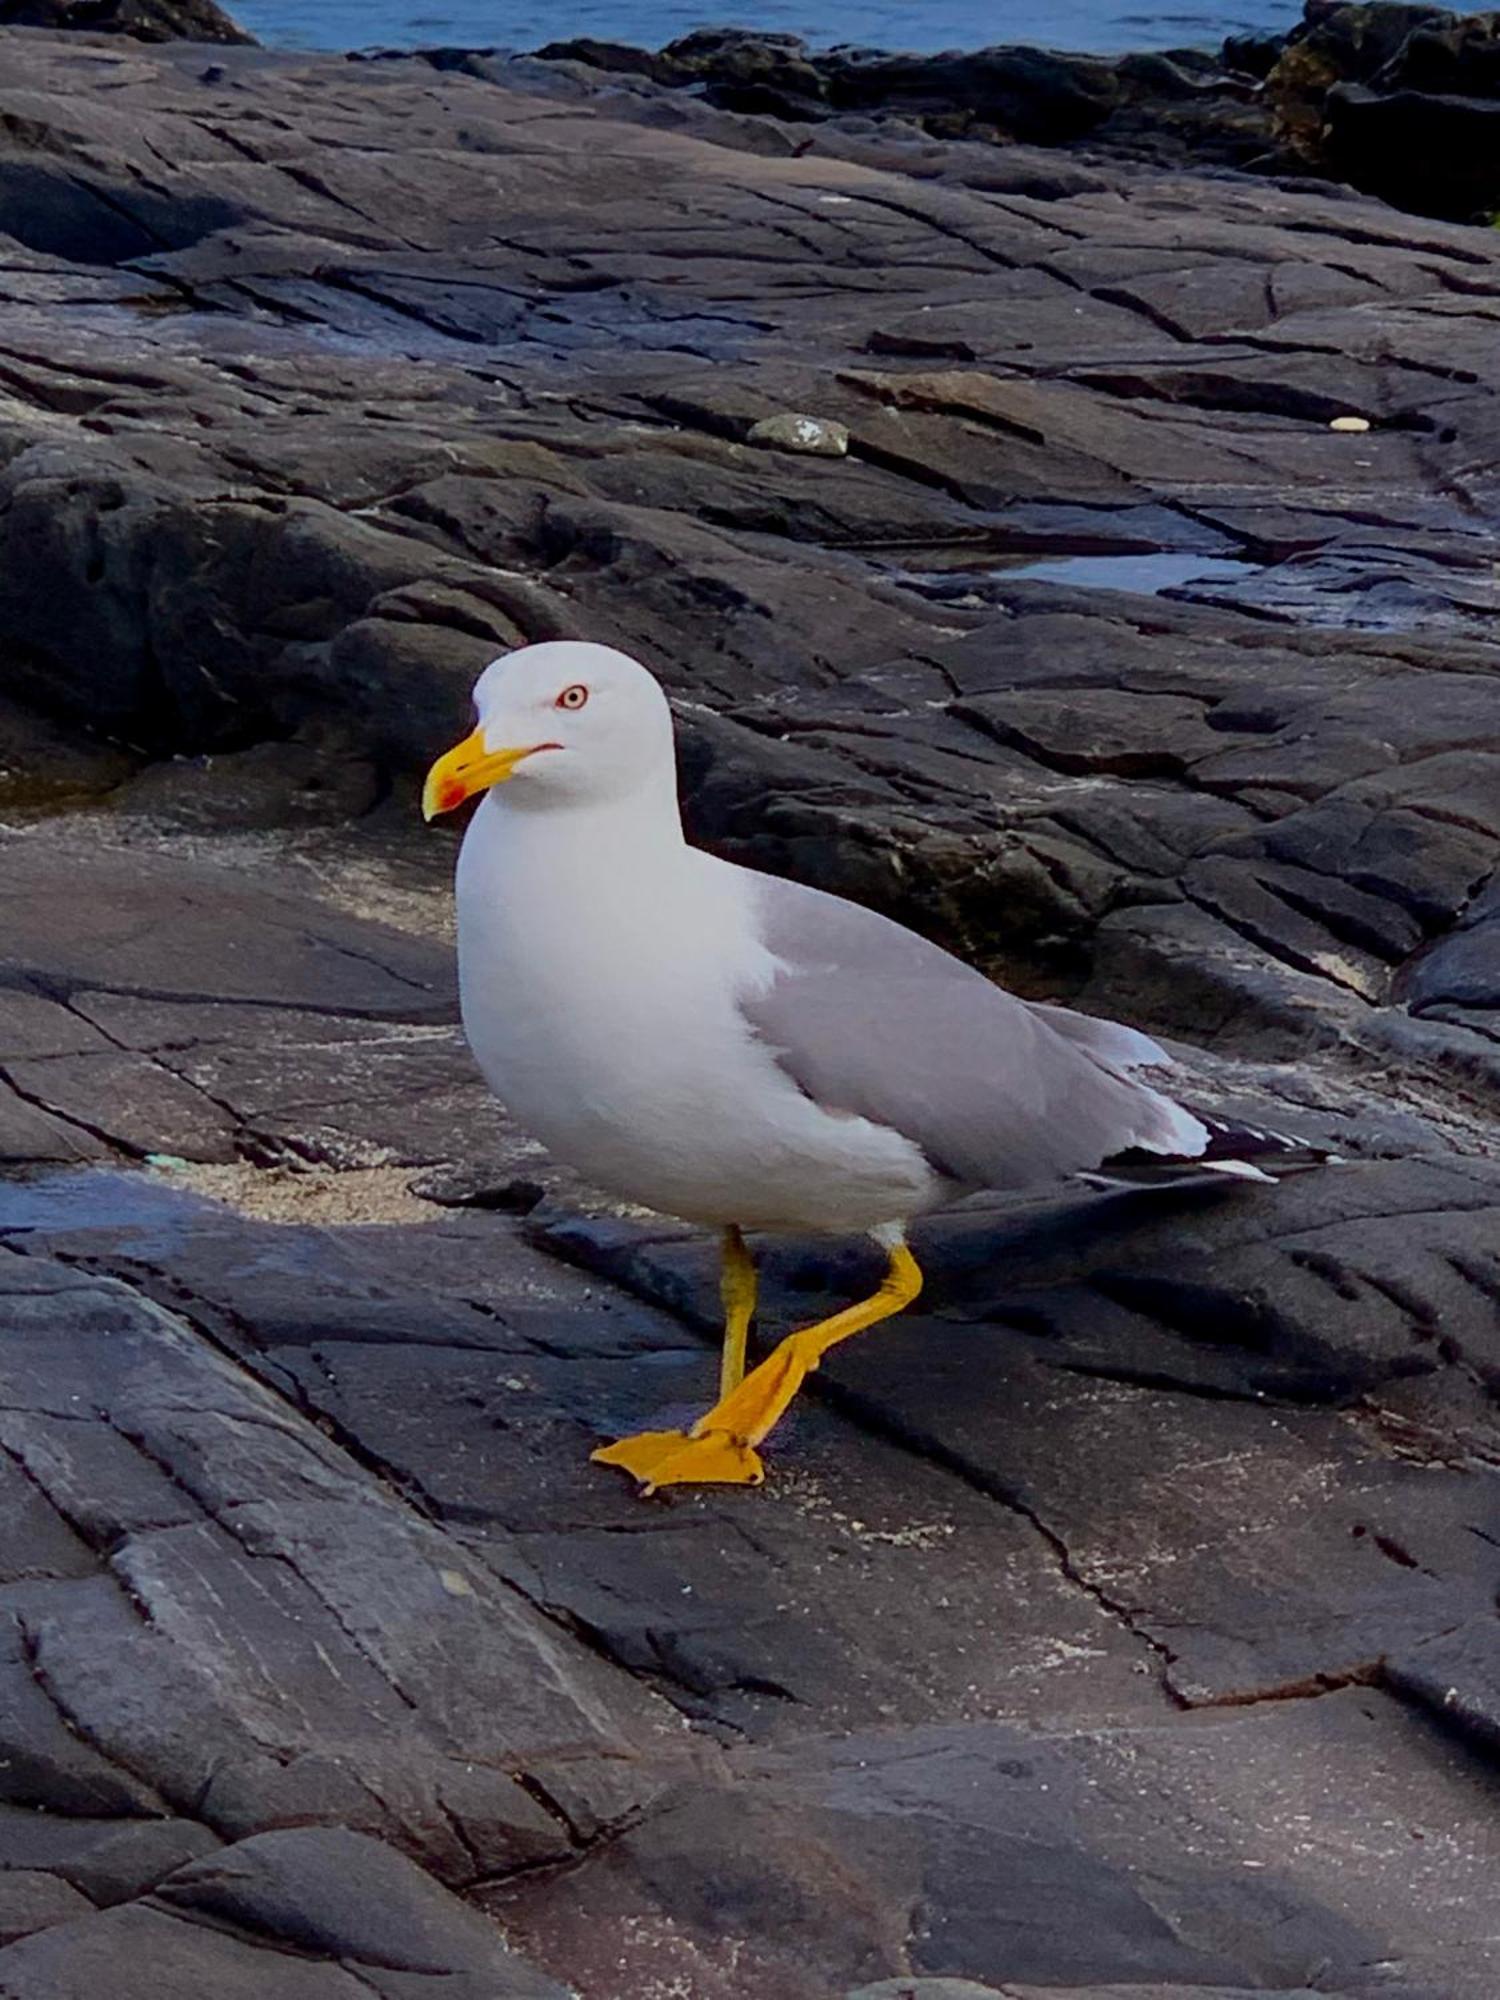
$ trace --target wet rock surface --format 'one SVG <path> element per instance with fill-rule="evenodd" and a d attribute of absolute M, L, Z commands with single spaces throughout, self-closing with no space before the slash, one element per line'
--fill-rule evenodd
<path fill-rule="evenodd" d="M 558 63 L 349 62 L 7 34 L 0 169 L 0 1157 L 0 1993 L 486 2000 L 577 1991 L 586 2000 L 1060 1997 L 1492 2000 L 1495 1864 L 1500 937 L 1493 443 L 1500 244 L 1323 189 L 1117 166 L 841 121 L 795 127 Z M 783 1431 L 765 1490 L 638 1501 L 586 1458 L 601 1437 L 694 1414 L 714 1376 L 714 1246 L 674 1224 L 610 1211 L 538 1152 L 485 1096 L 458 1035 L 444 895 L 452 841 L 415 832 L 411 775 L 462 726 L 470 675 L 498 649 L 562 632 L 626 644 L 660 668 L 678 702 L 692 826 L 720 850 L 888 907 L 1015 981 L 1166 1033 L 1196 1099 L 1298 1125 L 1350 1163 L 1282 1186 L 979 1201 L 926 1225 L 922 1311 L 835 1356 Z M 859 1248 L 767 1241 L 763 1342 L 868 1284 Z M 846 451 L 794 449 L 803 420 Z"/>
<path fill-rule="evenodd" d="M 0 1204 L 0 1283 L 6 1294 L 0 1445 L 7 1647 L 0 1659 L 4 1991 L 84 1994 L 122 1953 L 165 1993 L 271 1991 L 289 1949 L 309 1992 L 624 1993 L 827 1995 L 887 1977 L 1042 1980 L 1049 1990 L 1293 1990 L 1478 1999 L 1496 1975 L 1483 1917 L 1496 1858 L 1492 1757 L 1499 1167 L 1385 1105 L 1386 1137 L 1336 1070 L 1262 1065 L 1259 1092 L 1322 1084 L 1325 1120 L 1365 1131 L 1367 1158 L 1284 1187 L 978 1203 L 926 1226 L 924 1309 L 834 1361 L 789 1424 L 766 1490 L 642 1503 L 586 1461 L 600 1436 L 688 1416 L 710 1392 L 714 1246 L 687 1230 L 582 1207 L 483 1099 L 453 1038 L 447 948 L 337 911 L 284 878 L 272 893 L 220 861 L 99 851 L 53 821 L 0 847 L 16 910 L 73 895 L 36 944 L 12 912 L 7 1031 L 33 1052 L 1 1064 L 17 1102 L 52 1121 L 57 1164 L 15 1173 Z M 765 1341 L 873 1277 L 865 1252 L 765 1242 Z M 513 1209 L 443 1208 L 405 1193 L 411 1162 L 447 1158 L 535 1180 Z M 143 885 L 160 979 L 148 992 L 117 921 L 125 868 Z M 1198 1087 L 1246 1087 L 1245 1067 L 1201 1058 Z"/>
<path fill-rule="evenodd" d="M 654 52 L 586 37 L 546 44 L 539 58 L 671 91 L 687 91 L 722 111 L 768 116 L 801 128 L 854 119 L 945 140 L 970 139 L 989 145 L 1039 145 L 1153 161 L 1271 168 L 1279 164 L 1277 130 L 1268 97 L 1257 86 L 1287 38 L 1277 37 L 1263 64 L 1254 50 L 1230 41 L 1218 55 L 1197 48 L 1110 58 L 1013 44 L 933 54 L 906 54 L 851 45 L 814 50 L 796 36 L 732 28 L 699 30 Z M 476 52 L 467 65 L 485 74 L 485 56 Z"/>
<path fill-rule="evenodd" d="M 0 0 L 0 26 L 18 26 L 121 35 L 156 43 L 179 40 L 241 44 L 254 42 L 213 0 Z"/>
<path fill-rule="evenodd" d="M 1500 205 L 1500 175 L 1495 168 L 1494 137 L 1500 118 L 1500 17 L 1493 13 L 1461 13 L 1420 5 L 1308 5 L 1304 25 L 1288 39 L 1265 85 L 1281 140 L 1310 165 L 1419 212 L 1492 222 Z"/>
<path fill-rule="evenodd" d="M 545 45 L 540 57 L 602 76 L 631 79 L 636 91 L 682 91 L 725 111 L 768 115 L 796 128 L 863 119 L 894 135 L 904 127 L 943 140 L 970 139 L 994 146 L 1040 145 L 1099 160 L 1232 168 L 1273 176 L 1314 174 L 1351 185 L 1421 214 L 1488 223 L 1500 209 L 1494 138 L 1500 114 L 1500 15 L 1462 14 L 1405 0 L 1306 0 L 1303 19 L 1282 35 L 1232 34 L 1216 52 L 1194 47 L 1105 58 L 1015 45 L 911 56 L 849 45 L 814 50 L 796 36 L 730 28 L 699 30 L 653 52 L 585 37 Z M 434 60 L 492 75 L 484 53 L 441 52 Z"/>

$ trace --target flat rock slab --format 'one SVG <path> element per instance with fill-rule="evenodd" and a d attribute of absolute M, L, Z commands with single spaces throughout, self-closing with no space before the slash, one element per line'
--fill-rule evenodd
<path fill-rule="evenodd" d="M 1488 1779 L 1381 1696 L 1354 1693 L 1145 1727 L 1073 1732 L 1066 1740 L 992 1724 L 802 1742 L 792 1758 L 732 1758 L 728 1784 L 678 1795 L 564 1882 L 507 1889 L 498 1904 L 518 1932 L 570 1936 L 581 1967 L 622 1969 L 619 1991 L 664 1966 L 713 2000 L 755 1988 L 811 1999 L 828 1991 L 829 1972 L 852 1986 L 905 1960 L 912 1973 L 974 1979 L 1011 1965 L 1024 1989 L 1040 1979 L 1071 1992 L 1222 1990 L 1226 1978 L 1253 1978 L 1256 1991 L 1297 1991 L 1315 1977 L 1320 1991 L 1478 1996 L 1485 1988 L 1464 1971 L 1464 1944 L 1496 1848 Z M 1431 1902 L 1399 1955 L 1388 1950 L 1388 1887 L 1421 1883 Z M 1447 1842 L 1460 1823 L 1475 1846 L 1465 1875 L 1454 1874 Z M 1350 1842 L 1350 1825 L 1374 1808 L 1385 1829 L 1369 1846 Z M 716 1932 L 726 1917 L 750 1939 L 731 1967 Z M 802 1956 L 802 1936 L 816 1938 L 817 1969 Z M 642 1905 L 662 1911 L 658 1924 L 639 1922 Z"/>
<path fill-rule="evenodd" d="M 780 126 L 565 63 L 341 59 L 4 31 L 1 295 L 0 629 L 13 693 L 156 761 L 93 773 L 114 814 L 191 826 L 312 824 L 362 810 L 460 731 L 474 670 L 519 640 L 578 634 L 641 651 L 680 699 L 691 824 L 724 851 L 882 904 L 1029 986 L 1076 992 L 1200 1039 L 1288 1054 L 1337 1037 L 1465 1064 L 1494 1096 L 1496 959 L 1476 906 L 1498 863 L 1493 562 L 1500 250 L 1489 232 L 1402 216 L 1319 185 L 1185 174 L 928 137 L 898 124 Z M 60 1149 L 87 1075 L 58 1103 L 7 1109 L 7 1145 L 24 1156 Z M 764 449 L 754 437 L 806 418 L 849 445 L 842 457 Z M 16 801 L 57 796 L 53 763 Z M 224 1135 L 208 1118 L 194 1145 L 212 1158 Z"/>
<path fill-rule="evenodd" d="M 5 32 L 0 284 L 0 1290 L 0 1994 L 328 2000 L 916 1995 L 1491 2000 L 1496 1988 L 1497 1140 L 1495 424 L 1500 253 L 1492 234 L 1408 219 L 1320 188 L 1085 164 L 831 121 L 803 132 L 553 63 L 356 61 Z M 897 912 L 1018 982 L 1169 1033 L 1194 1099 L 1308 1132 L 1351 1163 L 1287 1185 L 971 1204 L 923 1230 L 923 1311 L 836 1357 L 778 1436 L 765 1490 L 637 1498 L 586 1456 L 603 1437 L 697 1413 L 715 1373 L 712 1244 L 593 1201 L 491 1105 L 459 1040 L 441 897 L 448 836 L 414 837 L 413 774 L 463 728 L 473 671 L 518 641 L 572 633 L 638 649 L 679 702 L 684 793 L 697 838 Z M 870 1284 L 863 1251 L 766 1243 L 765 1340 Z M 806 418 L 845 453 L 766 449 Z"/>
<path fill-rule="evenodd" d="M 458 2000 L 565 2000 L 565 1989 L 539 1973 L 508 1947 L 496 1929 L 386 1845 L 348 1830 L 293 1827 L 252 1837 L 179 1869 L 162 1881 L 153 1897 L 72 1921 L 59 1918 L 0 1957 L 6 1992 L 20 1999 L 78 2000 L 104 1989 L 124 1995 L 195 1991 L 246 2000 L 274 1991 L 301 2000 L 354 2000 L 373 1991 L 391 2000 L 442 1994 Z"/>
<path fill-rule="evenodd" d="M 7 944 L 0 996 L 0 1159 L 16 1163 L 151 1157 L 225 1164 L 244 1158 L 341 1166 L 445 1163 L 463 1130 L 468 1162 L 501 1182 L 536 1153 L 504 1121 L 479 1082 L 458 1034 L 456 991 L 450 950 L 247 881 L 229 867 L 137 852 L 87 856 L 41 833 L 0 841 L 0 918 Z"/>
<path fill-rule="evenodd" d="M 88 894 L 19 897 L 4 1012 L 8 1068 L 129 1057 L 142 1074 L 129 1141 L 98 1121 L 99 1161 L 36 1163 L 0 1186 L 0 1991 L 36 1997 L 88 1993 L 120 1962 L 165 1996 L 278 1993 L 621 1998 L 668 1982 L 709 2000 L 816 2000 L 878 1981 L 971 1981 L 998 1991 L 1330 1992 L 1378 2000 L 1479 2000 L 1493 1991 L 1496 1548 L 1496 1166 L 1415 1120 L 1354 1163 L 1272 1189 L 1209 1187 L 971 1204 L 925 1226 L 923 1311 L 834 1359 L 777 1437 L 765 1490 L 638 1498 L 586 1456 L 602 1437 L 695 1414 L 713 1393 L 714 1245 L 691 1232 L 578 1205 L 549 1166 L 508 1211 L 424 1203 L 405 1184 L 468 1153 L 515 1174 L 525 1145 L 484 1101 L 451 1030 L 447 947 L 336 913 L 289 866 L 251 889 L 233 867 L 166 849 L 94 853 L 84 884 L 141 866 L 161 971 L 148 981 Z M 764 1339 L 869 1285 L 867 1252 L 767 1241 Z M 10 841 L 11 883 L 62 880 L 77 850 L 67 830 Z M 220 1109 L 230 1161 L 188 1162 L 186 1091 Z M 1350 1079 L 1331 1061 L 1294 1072 L 1303 1097 L 1357 1123 Z M 237 944 L 229 971 L 203 912 L 217 907 Z M 1252 1071 L 1219 1063 L 1203 1086 L 1250 1088 Z M 330 1162 L 357 1132 L 382 1163 Z"/>

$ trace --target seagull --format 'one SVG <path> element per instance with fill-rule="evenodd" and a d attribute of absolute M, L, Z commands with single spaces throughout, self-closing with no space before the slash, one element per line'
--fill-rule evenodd
<path fill-rule="evenodd" d="M 724 1327 L 718 1400 L 687 1430 L 650 1431 L 602 1446 L 592 1457 L 630 1473 L 644 1492 L 682 1483 L 759 1484 L 765 1475 L 759 1448 L 829 1349 L 913 1304 L 924 1281 L 905 1234 L 912 1220 L 978 1189 L 1019 1190 L 1067 1178 L 1212 1171 L 1260 1181 L 1325 1158 L 1295 1138 L 1211 1119 L 1176 1101 L 1144 1076 L 1170 1059 L 1136 1029 L 1014 997 L 978 971 L 896 922 L 835 895 L 722 860 L 687 843 L 680 815 L 670 703 L 648 668 L 605 645 L 569 641 L 530 644 L 488 665 L 474 688 L 476 728 L 431 766 L 422 800 L 428 820 L 482 794 L 462 843 L 455 879 L 464 1032 L 489 1086 L 523 1128 L 598 1187 L 639 1206 L 721 1230 Z M 746 1230 L 866 1234 L 884 1250 L 887 1275 L 872 1296 L 790 1335 L 747 1374 L 745 1353 L 757 1295 Z"/>

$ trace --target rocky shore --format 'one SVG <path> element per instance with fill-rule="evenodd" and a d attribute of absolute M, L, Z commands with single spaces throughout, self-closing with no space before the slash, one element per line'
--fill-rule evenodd
<path fill-rule="evenodd" d="M 1084 132 L 1042 145 L 907 104 L 779 106 L 609 57 L 344 59 L 21 27 L 0 32 L 0 1374 L 0 1992 L 9 2000 L 495 2000 L 576 1992 L 586 2000 L 1247 2000 L 1493 2000 L 1500 1556 L 1500 647 L 1495 646 L 1500 234 L 1408 213 L 1292 170 L 1251 176 Z M 712 1247 L 691 1232 L 611 1212 L 542 1158 L 485 1097 L 455 1030 L 444 835 L 417 827 L 413 777 L 462 722 L 471 674 L 505 646 L 565 633 L 626 645 L 672 687 L 693 831 L 719 850 L 887 907 L 1009 979 L 1173 1036 L 1197 1093 L 1332 1143 L 1350 1164 L 1278 1189 L 983 1204 L 930 1225 L 925 1312 L 840 1353 L 795 1418 L 765 1491 L 639 1503 L 586 1462 L 593 1441 L 698 1404 L 713 1368 Z M 858 1252 L 769 1244 L 768 1337 L 862 1281 Z"/>
<path fill-rule="evenodd" d="M 919 57 L 851 47 L 815 52 L 797 37 L 730 30 L 698 31 L 655 53 L 581 38 L 546 46 L 545 58 L 692 93 L 714 106 L 805 125 L 858 118 L 997 145 L 1018 142 L 1085 151 L 1096 157 L 1200 168 L 1219 165 L 1272 176 L 1316 175 L 1340 181 L 1422 214 L 1489 224 L 1500 209 L 1500 17 L 1383 0 L 1306 0 L 1304 19 L 1285 35 L 1231 36 L 1216 53 L 1195 48 L 1105 58 L 1010 46 Z M 483 74 L 483 57 L 464 59 Z"/>

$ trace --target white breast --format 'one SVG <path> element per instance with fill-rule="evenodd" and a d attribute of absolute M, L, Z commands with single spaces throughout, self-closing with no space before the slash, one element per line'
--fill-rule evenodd
<path fill-rule="evenodd" d="M 602 828 L 589 813 L 507 813 L 487 799 L 468 831 L 457 876 L 460 979 L 465 1028 L 476 1057 L 497 1096 L 528 1131 L 593 1182 L 644 1206 L 704 1222 L 852 1230 L 904 1218 L 938 1199 L 938 1184 L 917 1148 L 896 1132 L 817 1107 L 801 1094 L 747 1029 L 736 996 L 763 986 L 775 968 L 755 930 L 741 872 L 625 819 Z"/>

